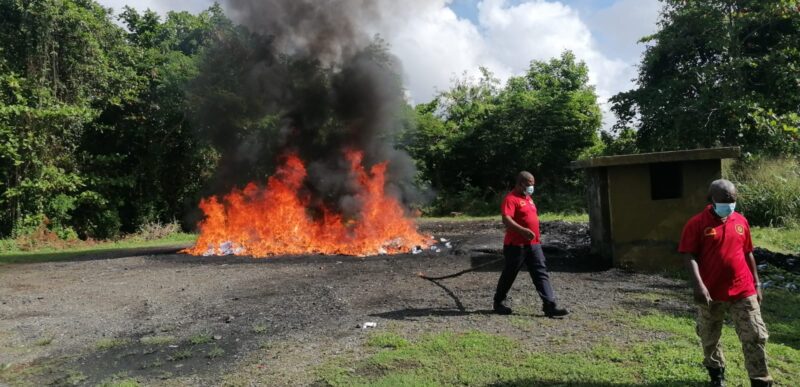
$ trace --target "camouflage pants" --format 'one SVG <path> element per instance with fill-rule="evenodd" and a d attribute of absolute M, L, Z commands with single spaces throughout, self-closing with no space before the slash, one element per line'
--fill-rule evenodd
<path fill-rule="evenodd" d="M 732 319 L 743 349 L 746 369 L 750 378 L 768 381 L 772 380 L 768 373 L 765 346 L 768 336 L 767 330 L 761 316 L 760 307 L 756 295 L 731 302 L 712 301 L 710 305 L 700 304 L 698 310 L 696 331 L 701 340 L 704 353 L 704 359 L 703 363 L 706 367 L 721 368 L 725 367 L 725 362 L 720 341 L 721 333 L 726 310 L 729 310 Z"/>

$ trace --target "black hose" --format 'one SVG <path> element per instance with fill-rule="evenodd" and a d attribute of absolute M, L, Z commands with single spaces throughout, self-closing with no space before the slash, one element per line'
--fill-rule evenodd
<path fill-rule="evenodd" d="M 427 280 L 438 280 L 452 278 L 477 270 L 481 268 L 495 264 L 505 259 L 501 257 L 497 259 L 472 267 L 468 269 L 464 270 L 451 274 L 443 276 L 433 277 L 428 276 L 421 272 L 416 274 L 421 278 Z"/>

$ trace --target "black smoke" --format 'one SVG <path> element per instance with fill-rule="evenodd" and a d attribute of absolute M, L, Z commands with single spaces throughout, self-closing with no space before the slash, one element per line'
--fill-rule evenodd
<path fill-rule="evenodd" d="M 365 169 L 381 161 L 389 161 L 386 190 L 406 205 L 421 199 L 413 184 L 415 172 L 413 160 L 404 152 L 395 149 L 394 141 L 400 131 L 409 127 L 399 62 L 380 38 L 368 35 L 360 24 L 381 17 L 375 1 L 366 0 L 229 0 L 224 5 L 233 22 L 219 30 L 216 44 L 205 53 L 200 72 L 189 93 L 196 110 L 193 115 L 202 138 L 212 144 L 219 158 L 218 167 L 209 194 L 221 194 L 250 181 L 264 181 L 287 152 L 297 153 L 306 163 L 308 173 L 303 194 L 311 197 L 315 206 L 325 205 L 338 211 L 347 217 L 357 217 L 361 205 L 355 195 L 358 187 L 343 156 L 344 149 L 363 150 Z"/>

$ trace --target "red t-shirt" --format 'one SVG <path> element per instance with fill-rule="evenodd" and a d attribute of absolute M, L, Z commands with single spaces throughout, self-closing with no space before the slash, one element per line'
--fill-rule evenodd
<path fill-rule="evenodd" d="M 753 276 L 746 261 L 746 255 L 753 251 L 751 236 L 748 222 L 745 217 L 736 212 L 732 213 L 724 223 L 714 213 L 710 204 L 700 213 L 694 216 L 688 221 L 683 230 L 678 250 L 681 253 L 692 254 L 697 258 L 701 279 L 707 288 L 712 299 L 718 301 L 728 301 L 741 299 L 756 294 Z"/>
<path fill-rule="evenodd" d="M 506 229 L 504 241 L 504 245 L 514 245 L 518 246 L 527 245 L 539 244 L 540 240 L 539 221 L 536 207 L 531 198 L 528 196 L 517 194 L 513 191 L 506 195 L 501 206 L 501 214 L 510 217 L 521 226 L 530 229 L 534 234 L 534 238 L 530 241 L 524 236 L 509 228 Z"/>

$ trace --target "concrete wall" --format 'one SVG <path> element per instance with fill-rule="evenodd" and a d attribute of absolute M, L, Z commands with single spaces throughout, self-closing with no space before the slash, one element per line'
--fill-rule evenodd
<path fill-rule="evenodd" d="M 705 206 L 707 189 L 710 182 L 721 177 L 721 160 L 703 160 L 681 162 L 683 182 L 682 197 L 674 199 L 651 200 L 650 169 L 649 164 L 614 166 L 607 167 L 611 244 L 614 266 L 644 270 L 656 270 L 681 267 L 682 258 L 677 252 L 677 246 L 683 226 L 690 217 L 701 210 Z"/>
<path fill-rule="evenodd" d="M 592 253 L 596 254 L 601 257 L 603 266 L 609 267 L 613 267 L 613 255 L 610 230 L 610 221 L 608 191 L 608 183 L 607 168 L 601 167 L 599 168 L 590 168 L 586 169 L 587 185 L 587 197 L 590 227 L 591 247 Z"/>

